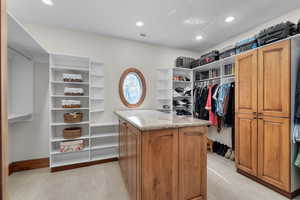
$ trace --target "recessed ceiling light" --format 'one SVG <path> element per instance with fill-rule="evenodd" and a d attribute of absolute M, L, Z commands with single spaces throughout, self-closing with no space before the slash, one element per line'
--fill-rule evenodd
<path fill-rule="evenodd" d="M 203 36 L 199 35 L 198 36 L 197 35 L 195 39 L 198 40 L 198 41 L 203 39 Z"/>
<path fill-rule="evenodd" d="M 225 22 L 229 23 L 235 20 L 236 19 L 232 16 L 230 16 L 226 18 L 225 21 Z"/>
<path fill-rule="evenodd" d="M 201 25 L 207 23 L 205 21 L 198 18 L 192 17 L 189 18 L 184 20 L 183 22 L 184 24 L 195 25 Z"/>
<path fill-rule="evenodd" d="M 144 22 L 140 21 L 137 21 L 136 24 L 136 26 L 140 27 L 144 26 Z"/>
<path fill-rule="evenodd" d="M 54 4 L 52 0 L 42 0 L 43 3 L 49 6 L 53 6 Z"/>

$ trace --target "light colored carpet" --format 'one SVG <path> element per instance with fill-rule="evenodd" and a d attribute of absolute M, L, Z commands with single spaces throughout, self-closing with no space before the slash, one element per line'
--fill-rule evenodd
<path fill-rule="evenodd" d="M 10 200 L 129 200 L 128 195 L 121 177 L 119 166 L 117 162 L 116 162 L 77 169 L 54 173 L 50 173 L 48 169 L 40 169 L 16 173 L 9 177 Z M 286 198 L 259 184 L 243 176 L 236 173 L 234 163 L 217 155 L 209 154 L 208 157 L 208 200 L 286 200 Z"/>

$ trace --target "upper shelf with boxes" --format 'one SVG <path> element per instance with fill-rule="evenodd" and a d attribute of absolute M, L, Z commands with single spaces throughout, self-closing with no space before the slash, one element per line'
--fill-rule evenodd
<path fill-rule="evenodd" d="M 253 36 L 240 41 L 234 44 L 235 45 L 230 45 L 220 50 L 214 50 L 204 55 L 197 59 L 182 57 L 177 58 L 176 63 L 176 67 L 181 67 L 195 70 L 199 70 L 213 68 L 214 65 L 217 66 L 220 64 L 223 64 L 227 62 L 233 62 L 235 55 L 254 49 L 282 40 L 291 38 L 292 37 L 300 37 L 299 32 L 300 34 L 300 19 L 297 25 L 289 21 L 278 24 L 267 28 L 261 31 L 257 34 Z"/>

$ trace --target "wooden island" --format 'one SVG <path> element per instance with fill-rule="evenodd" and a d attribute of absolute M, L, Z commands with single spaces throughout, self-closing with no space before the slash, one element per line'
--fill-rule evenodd
<path fill-rule="evenodd" d="M 188 117 L 179 117 L 174 115 L 153 110 L 129 110 L 125 111 L 117 111 L 115 112 L 119 119 L 120 124 L 119 131 L 119 154 L 119 162 L 124 181 L 130 196 L 130 200 L 207 200 L 207 157 L 206 153 L 207 145 L 207 126 L 210 125 L 209 121 L 201 120 Z"/>

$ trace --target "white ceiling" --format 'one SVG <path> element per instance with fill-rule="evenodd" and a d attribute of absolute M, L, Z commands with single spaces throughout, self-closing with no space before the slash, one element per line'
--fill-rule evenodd
<path fill-rule="evenodd" d="M 85 31 L 129 39 L 143 41 L 151 43 L 175 47 L 202 51 L 236 35 L 244 32 L 256 26 L 295 9 L 300 8 L 300 1 L 296 0 L 289 1 L 277 0 L 173 0 L 53 0 L 55 4 L 53 7 L 46 6 L 39 0 L 8 0 L 8 10 L 23 23 L 33 23 L 60 26 L 77 30 Z M 182 23 L 187 19 L 192 18 L 200 18 L 205 23 L 198 25 L 189 25 Z M 232 23 L 228 24 L 224 22 L 225 17 L 233 15 L 237 19 Z M 136 28 L 135 24 L 138 20 L 144 21 L 145 26 Z M 205 37 L 200 41 L 195 41 L 195 36 L 199 34 Z M 138 35 L 144 32 L 148 36 L 144 39 Z"/>

